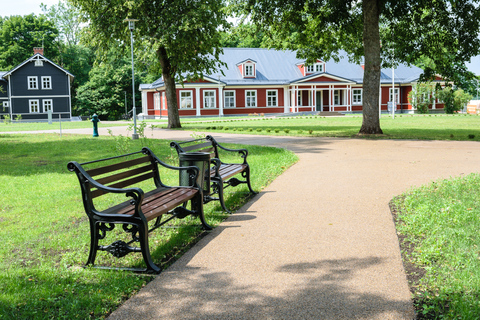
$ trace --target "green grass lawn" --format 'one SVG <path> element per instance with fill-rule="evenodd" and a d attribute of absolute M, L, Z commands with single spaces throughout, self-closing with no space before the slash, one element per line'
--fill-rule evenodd
<path fill-rule="evenodd" d="M 12 132 L 25 131 L 54 130 L 65 129 L 92 128 L 93 132 L 93 125 L 90 121 L 71 121 L 53 122 L 51 125 L 46 122 L 16 122 L 6 123 L 2 121 L 0 124 L 0 132 Z M 108 122 L 100 122 L 99 126 L 105 125 L 112 126 L 126 126 L 130 123 L 121 121 L 115 122 L 110 121 Z"/>
<path fill-rule="evenodd" d="M 437 181 L 425 186 L 411 190 L 393 201 L 398 209 L 396 220 L 397 231 L 401 240 L 402 254 L 409 281 L 412 289 L 415 306 L 419 314 L 419 319 L 480 319 L 480 178 L 480 174 L 471 174 L 466 177 Z"/>
<path fill-rule="evenodd" d="M 162 159 L 173 165 L 178 165 L 176 153 L 172 151 L 166 140 L 121 140 L 110 137 L 93 138 L 86 136 L 43 134 L 34 135 L 4 134 L 0 136 L 0 190 L 2 200 L 0 204 L 0 257 L 0 319 L 100 319 L 105 317 L 152 279 L 152 276 L 134 274 L 130 272 L 110 271 L 82 267 L 86 261 L 89 249 L 89 229 L 87 217 L 84 212 L 79 184 L 75 174 L 68 171 L 66 165 L 71 160 L 82 162 L 116 155 L 119 143 L 124 144 L 129 152 L 138 151 L 145 143 Z M 151 250 L 154 262 L 167 267 L 203 235 L 198 219 L 188 218 L 172 222 L 167 228 L 161 228 L 152 233 L 150 238 Z M 262 189 L 298 159 L 292 152 L 268 147 L 226 145 L 232 147 L 245 147 L 249 149 L 249 162 L 252 167 L 253 188 L 258 191 Z M 117 259 L 104 252 L 100 252 L 96 261 L 97 265 L 127 267 L 144 267 L 141 254 L 131 254 L 121 259 Z M 226 189 L 226 202 L 228 207 L 235 210 L 248 201 L 246 185 Z M 221 211 L 217 201 L 205 205 L 206 219 L 212 225 L 217 225 L 228 216 Z M 162 180 L 173 185 L 178 179 L 177 172 L 161 171 Z"/>
<path fill-rule="evenodd" d="M 328 117 L 311 116 L 297 117 L 287 117 L 267 118 L 263 117 L 239 119 L 233 119 L 223 118 L 219 120 L 212 119 L 204 122 L 191 122 L 187 120 L 182 121 L 182 128 L 186 130 L 267 135 L 333 137 L 356 137 L 362 124 L 362 116 Z M 480 141 L 480 116 L 461 114 L 452 115 L 438 114 L 429 114 L 427 115 L 397 115 L 393 120 L 390 116 L 382 115 L 380 123 L 384 135 L 373 137 L 388 139 L 416 139 L 439 140 L 473 140 Z M 157 127 L 163 127 L 160 123 Z"/>

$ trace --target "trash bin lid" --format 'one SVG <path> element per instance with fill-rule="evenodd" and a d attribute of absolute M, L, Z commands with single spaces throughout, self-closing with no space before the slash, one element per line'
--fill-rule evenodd
<path fill-rule="evenodd" d="M 204 152 L 187 152 L 183 153 L 179 153 L 179 160 L 182 161 L 209 161 L 210 159 L 210 153 Z"/>

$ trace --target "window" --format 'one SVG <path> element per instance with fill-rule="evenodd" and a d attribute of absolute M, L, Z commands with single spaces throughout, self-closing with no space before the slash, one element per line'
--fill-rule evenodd
<path fill-rule="evenodd" d="M 39 100 L 29 100 L 29 107 L 30 113 L 39 113 Z"/>
<path fill-rule="evenodd" d="M 28 79 L 28 89 L 31 90 L 37 90 L 38 88 L 37 77 L 35 76 L 29 76 Z"/>
<path fill-rule="evenodd" d="M 277 91 L 275 90 L 267 90 L 267 106 L 270 107 L 276 107 L 277 105 Z"/>
<path fill-rule="evenodd" d="M 41 77 L 42 85 L 42 89 L 52 89 L 51 77 L 49 76 L 43 76 Z"/>
<path fill-rule="evenodd" d="M 362 104 L 362 89 L 353 89 L 353 104 Z"/>
<path fill-rule="evenodd" d="M 340 90 L 334 90 L 334 105 L 340 105 Z"/>
<path fill-rule="evenodd" d="M 297 106 L 302 106 L 302 91 L 298 91 L 297 94 Z"/>
<path fill-rule="evenodd" d="M 401 103 L 399 101 L 399 89 L 397 88 L 395 88 L 395 103 L 397 104 Z M 389 101 L 393 101 L 392 92 L 392 88 L 390 88 L 389 91 Z"/>
<path fill-rule="evenodd" d="M 160 110 L 160 92 L 159 94 L 158 92 L 154 94 L 154 109 L 156 110 Z"/>
<path fill-rule="evenodd" d="M 35 60 L 35 64 L 34 62 L 35 67 L 43 67 L 43 61 L 41 60 Z"/>
<path fill-rule="evenodd" d="M 192 91 L 181 91 L 180 96 L 180 108 L 184 109 L 187 108 L 192 108 Z"/>
<path fill-rule="evenodd" d="M 224 104 L 225 108 L 234 108 L 235 106 L 235 91 L 225 91 L 224 94 Z"/>
<path fill-rule="evenodd" d="M 256 107 L 256 91 L 246 91 L 246 107 Z"/>
<path fill-rule="evenodd" d="M 53 110 L 53 100 L 51 99 L 45 99 L 42 101 L 43 107 L 43 112 L 45 113 L 49 111 L 50 110 L 54 111 Z"/>
<path fill-rule="evenodd" d="M 307 65 L 306 68 L 306 73 L 323 72 L 323 63 L 316 63 L 312 65 Z"/>
<path fill-rule="evenodd" d="M 3 104 L 3 108 L 7 108 L 9 106 L 8 101 L 4 101 Z"/>
<path fill-rule="evenodd" d="M 215 102 L 215 91 L 204 91 L 204 108 L 214 108 L 216 107 Z"/>
<path fill-rule="evenodd" d="M 254 65 L 252 63 L 249 63 L 245 64 L 245 77 L 253 77 L 255 76 L 254 69 Z"/>

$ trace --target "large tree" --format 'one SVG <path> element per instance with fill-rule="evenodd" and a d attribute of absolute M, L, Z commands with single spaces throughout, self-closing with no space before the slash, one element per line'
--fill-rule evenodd
<path fill-rule="evenodd" d="M 363 121 L 360 134 L 375 134 L 382 133 L 378 111 L 381 68 L 401 63 L 412 64 L 423 56 L 431 59 L 433 68 L 426 68 L 424 78 L 429 79 L 436 74 L 440 74 L 449 80 L 454 80 L 458 77 L 470 77 L 464 66 L 464 62 L 480 52 L 480 9 L 479 0 L 464 1 L 446 0 L 403 0 L 399 1 L 389 0 L 319 0 L 315 1 L 307 0 L 294 1 L 286 0 L 232 0 L 234 12 L 249 15 L 250 19 L 263 29 L 272 40 L 270 45 L 277 48 L 297 50 L 298 56 L 312 62 L 320 57 L 325 60 L 338 58 L 339 52 L 345 52 L 352 61 L 359 61 L 364 57 Z"/>
<path fill-rule="evenodd" d="M 108 47 L 114 39 L 124 41 L 125 46 L 129 47 L 130 34 L 127 25 L 123 20 L 127 18 L 139 19 L 135 23 L 134 38 L 148 44 L 148 49 L 153 51 L 156 61 L 149 66 L 162 74 L 166 89 L 166 95 L 168 107 L 168 128 L 181 128 L 176 93 L 176 82 L 183 82 L 187 78 L 200 78 L 205 73 L 213 72 L 220 67 L 219 54 L 221 53 L 219 28 L 228 25 L 225 14 L 223 1 L 171 0 L 158 1 L 148 0 L 125 1 L 121 0 L 68 0 L 86 14 L 85 18 L 89 25 L 89 35 L 99 47 Z"/>
<path fill-rule="evenodd" d="M 9 70 L 21 63 L 33 55 L 33 47 L 44 47 L 44 55 L 57 63 L 58 51 L 58 46 L 56 42 L 58 31 L 52 22 L 48 20 L 43 16 L 38 16 L 32 14 L 24 16 L 15 16 L 5 17 L 0 25 L 0 70 Z"/>

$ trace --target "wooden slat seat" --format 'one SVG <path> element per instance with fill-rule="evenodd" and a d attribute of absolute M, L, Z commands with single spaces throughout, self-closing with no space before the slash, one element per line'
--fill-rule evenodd
<path fill-rule="evenodd" d="M 90 252 L 86 265 L 94 265 L 97 250 L 108 251 L 117 257 L 121 257 L 131 252 L 141 252 L 148 268 L 136 271 L 157 272 L 162 270 L 153 263 L 150 254 L 147 234 L 174 218 L 183 218 L 189 215 L 198 216 L 204 229 L 212 229 L 205 221 L 203 210 L 203 193 L 196 181 L 199 171 L 197 167 L 175 167 L 167 165 L 158 159 L 149 148 L 143 148 L 142 151 L 116 157 L 92 161 L 80 164 L 74 161 L 68 163 L 68 170 L 76 172 L 80 184 L 85 211 L 89 218 L 91 239 Z M 159 175 L 158 164 L 169 169 L 186 171 L 193 178 L 191 186 L 168 186 L 162 183 Z M 104 239 L 106 232 L 113 230 L 116 224 L 122 224 L 124 230 L 132 234 L 132 241 L 126 243 L 120 240 L 116 241 L 108 246 L 99 246 L 99 240 Z M 104 210 L 97 210 L 94 204 L 94 199 L 109 194 L 122 194 L 126 195 L 130 200 L 122 202 Z M 145 193 L 136 184 L 150 180 L 154 189 Z M 115 160 L 115 163 L 87 170 L 83 167 L 93 164 L 108 163 Z M 149 230 L 148 222 L 157 219 L 153 227 Z M 140 242 L 140 247 L 130 246 L 132 242 Z M 191 210 L 186 210 L 186 204 L 189 200 L 191 204 Z M 161 217 L 165 214 L 171 215 L 165 220 L 161 222 Z"/>
<path fill-rule="evenodd" d="M 204 203 L 214 200 L 219 200 L 223 210 L 230 212 L 226 207 L 224 197 L 224 188 L 231 186 L 235 186 L 239 184 L 246 183 L 251 194 L 257 194 L 251 187 L 250 174 L 250 167 L 247 161 L 248 150 L 244 149 L 230 149 L 222 146 L 211 136 L 209 135 L 203 138 L 179 142 L 173 141 L 170 143 L 171 147 L 175 148 L 178 154 L 185 153 L 202 152 L 210 154 L 210 160 L 211 164 L 209 168 L 209 175 L 211 183 L 210 194 L 204 194 Z M 225 163 L 220 160 L 219 153 L 219 149 L 229 152 L 238 153 L 243 160 L 243 163 Z M 244 180 L 239 180 L 233 176 L 241 174 Z M 218 199 L 212 196 L 218 193 Z"/>

